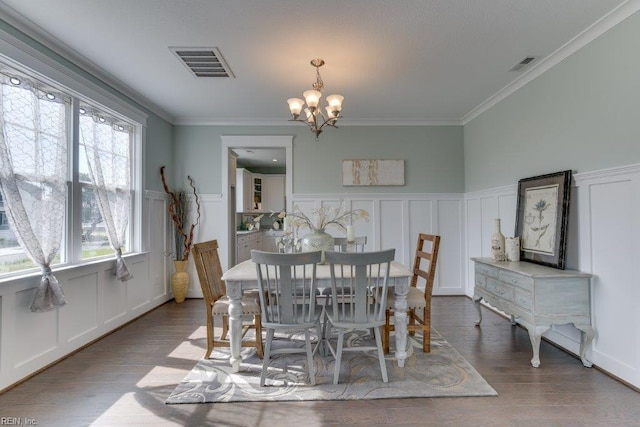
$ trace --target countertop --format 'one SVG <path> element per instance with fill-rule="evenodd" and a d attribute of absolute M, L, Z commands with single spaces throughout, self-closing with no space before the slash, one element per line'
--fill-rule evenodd
<path fill-rule="evenodd" d="M 263 230 L 238 230 L 237 232 L 236 230 L 236 235 L 244 235 L 252 233 L 258 233 L 262 231 Z"/>
<path fill-rule="evenodd" d="M 283 234 L 283 230 L 276 230 L 272 229 L 268 228 L 270 229 L 248 230 L 240 230 L 236 231 L 236 235 L 246 235 L 252 233 L 260 233 L 262 232 L 264 236 L 273 237 L 281 237 Z"/>

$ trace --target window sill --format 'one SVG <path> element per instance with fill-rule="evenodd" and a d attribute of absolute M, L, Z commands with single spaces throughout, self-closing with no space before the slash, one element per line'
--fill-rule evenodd
<path fill-rule="evenodd" d="M 63 264 L 53 267 L 52 271 L 54 275 L 79 268 L 89 267 L 104 263 L 115 262 L 116 258 L 112 256 L 97 258 L 71 264 Z M 22 272 L 8 273 L 0 277 L 0 285 L 14 281 L 32 279 L 41 277 L 41 270 L 38 268 L 27 270 Z M 125 261 L 133 260 L 147 255 L 150 252 L 138 252 L 134 253 L 129 253 L 122 256 Z"/>

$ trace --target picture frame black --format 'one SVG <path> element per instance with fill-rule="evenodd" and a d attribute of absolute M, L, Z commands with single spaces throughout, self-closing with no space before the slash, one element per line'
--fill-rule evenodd
<path fill-rule="evenodd" d="M 558 172 L 522 179 L 518 181 L 518 192 L 515 236 L 520 237 L 520 259 L 526 261 L 564 270 L 566 261 L 567 236 L 572 174 L 571 170 Z"/>

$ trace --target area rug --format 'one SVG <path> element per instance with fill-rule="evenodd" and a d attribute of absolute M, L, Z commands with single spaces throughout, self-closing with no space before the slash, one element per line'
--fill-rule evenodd
<path fill-rule="evenodd" d="M 213 352 L 211 359 L 199 361 L 167 399 L 167 404 L 257 401 L 355 400 L 368 399 L 423 397 L 497 396 L 496 392 L 458 352 L 436 331 L 432 329 L 430 353 L 424 353 L 420 342 L 408 336 L 408 354 L 404 368 L 398 368 L 393 350 L 386 356 L 388 383 L 383 382 L 376 353 L 343 352 L 339 384 L 333 385 L 334 357 L 316 354 L 314 358 L 317 386 L 310 385 L 305 354 L 285 354 L 272 358 L 267 376 L 267 384 L 264 388 L 259 385 L 262 362 L 253 349 L 243 349 L 243 361 L 240 372 L 233 374 L 230 366 L 228 349 Z M 368 331 L 354 331 L 345 336 L 345 345 L 376 345 Z M 301 334 L 284 337 L 298 342 L 303 348 L 304 339 Z M 290 347 L 291 342 L 275 339 L 273 346 L 285 344 Z"/>

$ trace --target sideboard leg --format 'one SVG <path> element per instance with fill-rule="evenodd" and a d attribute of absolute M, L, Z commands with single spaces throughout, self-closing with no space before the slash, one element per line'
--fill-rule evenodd
<path fill-rule="evenodd" d="M 540 365 L 539 350 L 541 341 L 541 337 L 543 333 L 547 331 L 550 327 L 550 325 L 546 326 L 527 326 L 528 331 L 533 350 L 533 358 L 531 359 L 531 363 L 533 367 L 538 368 Z"/>
<path fill-rule="evenodd" d="M 592 362 L 586 358 L 586 352 L 588 348 L 589 348 L 594 337 L 594 331 L 591 325 L 585 324 L 575 324 L 575 327 L 581 331 L 580 357 L 582 362 L 585 367 L 592 367 Z"/>
<path fill-rule="evenodd" d="M 477 326 L 479 326 L 482 320 L 482 316 L 481 309 L 480 301 L 482 297 L 481 297 L 474 295 L 473 300 L 475 304 L 478 314 L 478 319 L 475 324 Z"/>

